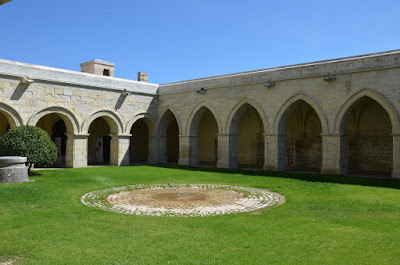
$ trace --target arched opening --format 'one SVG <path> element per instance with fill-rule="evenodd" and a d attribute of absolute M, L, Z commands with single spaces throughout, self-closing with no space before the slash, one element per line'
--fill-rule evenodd
<path fill-rule="evenodd" d="M 144 119 L 139 119 L 133 124 L 130 132 L 132 136 L 131 135 L 130 142 L 130 163 L 134 164 L 135 163 L 145 163 L 148 161 L 149 149 L 149 130 L 146 123 L 145 123 Z"/>
<path fill-rule="evenodd" d="M 111 153 L 111 138 L 110 134 L 111 132 L 110 127 L 107 121 L 102 117 L 97 118 L 90 124 L 88 132 L 89 132 L 88 143 L 88 165 L 110 165 Z"/>
<path fill-rule="evenodd" d="M 238 153 L 237 158 L 239 167 L 244 168 L 262 168 L 264 161 L 264 135 L 263 137 L 264 129 L 263 124 L 260 116 L 254 108 L 249 106 L 242 116 L 239 123 L 238 130 L 238 146 L 237 151 Z"/>
<path fill-rule="evenodd" d="M 175 118 L 170 122 L 170 123 L 167 130 L 166 141 L 166 159 L 168 163 L 178 163 L 179 155 L 179 130 L 177 122 Z"/>
<path fill-rule="evenodd" d="M 204 111 L 200 110 L 198 111 L 202 112 L 199 117 L 193 119 L 198 119 L 198 121 L 192 121 L 197 123 L 197 132 L 194 128 L 195 133 L 194 137 L 196 134 L 198 138 L 197 145 L 197 160 L 199 165 L 204 165 L 215 166 L 217 161 L 218 155 L 217 151 L 218 149 L 218 140 L 217 136 L 218 130 L 218 126 L 215 118 L 211 111 L 204 107 Z M 196 126 L 196 125 L 192 123 L 192 126 Z"/>
<path fill-rule="evenodd" d="M 9 121 L 6 116 L 2 113 L 0 111 L 0 138 L 10 129 L 10 125 Z"/>
<path fill-rule="evenodd" d="M 158 155 L 157 155 L 159 163 L 178 163 L 179 155 L 179 126 L 176 118 L 174 114 L 170 110 L 166 110 L 162 116 L 158 124 L 157 139 L 157 151 Z"/>
<path fill-rule="evenodd" d="M 382 176 L 390 176 L 393 166 L 393 147 L 392 126 L 390 118 L 385 109 L 378 103 L 374 100 L 368 97 L 362 97 L 353 104 L 349 109 L 343 119 L 342 123 L 345 127 L 343 131 L 346 136 L 346 148 L 347 168 L 349 174 L 373 175 Z"/>
<path fill-rule="evenodd" d="M 251 105 L 246 103 L 239 108 L 234 115 L 231 123 L 230 134 L 230 141 L 231 165 L 232 168 L 240 167 L 243 168 L 262 168 L 264 163 L 264 127 L 262 119 L 257 110 Z"/>
<path fill-rule="evenodd" d="M 281 130 L 283 129 L 286 134 L 286 140 L 279 144 L 285 144 L 286 170 L 320 172 L 322 165 L 322 129 L 321 122 L 317 113 L 309 104 L 302 100 L 298 100 L 288 108 L 283 116 L 280 124 Z"/>
<path fill-rule="evenodd" d="M 57 147 L 57 160 L 53 163 L 52 167 L 65 167 L 66 163 L 67 148 L 71 148 L 67 144 L 67 128 L 65 123 L 62 117 L 56 113 L 52 113 L 44 116 L 37 122 L 36 126 L 46 131 L 50 136 L 53 141 Z"/>

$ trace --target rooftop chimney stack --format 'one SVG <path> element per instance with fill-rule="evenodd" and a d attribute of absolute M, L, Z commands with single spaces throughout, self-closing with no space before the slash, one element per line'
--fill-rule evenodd
<path fill-rule="evenodd" d="M 141 82 L 148 82 L 148 74 L 144 72 L 139 72 L 138 74 L 138 78 L 137 80 Z"/>
<path fill-rule="evenodd" d="M 110 62 L 103 61 L 103 60 L 96 59 L 91 61 L 80 64 L 81 68 L 81 72 L 89 73 L 98 75 L 114 77 L 114 70 L 115 64 Z"/>

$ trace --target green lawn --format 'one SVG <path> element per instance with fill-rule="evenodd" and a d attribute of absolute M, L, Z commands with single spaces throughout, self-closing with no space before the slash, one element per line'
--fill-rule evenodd
<path fill-rule="evenodd" d="M 400 264 L 400 180 L 381 180 L 331 176 L 214 169 L 201 169 L 186 167 L 136 166 L 132 167 L 110 167 L 37 171 L 33 183 L 0 184 L 0 263 L 12 258 L 19 264 Z M 287 202 L 280 206 L 266 210 L 259 214 L 244 213 L 221 216 L 199 217 L 160 217 L 125 215 L 96 209 L 83 205 L 80 201 L 81 196 L 88 192 L 109 187 L 135 184 L 168 183 L 214 183 L 267 188 L 285 196 Z"/>

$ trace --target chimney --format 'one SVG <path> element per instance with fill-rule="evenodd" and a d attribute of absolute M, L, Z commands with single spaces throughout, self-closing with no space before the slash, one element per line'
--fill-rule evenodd
<path fill-rule="evenodd" d="M 137 80 L 141 82 L 148 82 L 148 74 L 144 72 L 140 72 L 136 75 L 138 75 L 138 79 Z"/>
<path fill-rule="evenodd" d="M 114 68 L 115 64 L 110 62 L 103 61 L 103 60 L 96 59 L 91 61 L 80 64 L 81 68 L 81 72 L 89 73 L 98 75 L 114 77 Z"/>

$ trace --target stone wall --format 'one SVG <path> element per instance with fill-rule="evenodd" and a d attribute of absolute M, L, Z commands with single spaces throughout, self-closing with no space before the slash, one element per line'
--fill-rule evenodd
<path fill-rule="evenodd" d="M 381 173 L 391 172 L 392 177 L 400 178 L 400 50 L 374 54 L 218 76 L 159 85 L 38 66 L 0 60 L 0 132 L 24 124 L 36 125 L 41 118 L 49 114 L 55 115 L 64 120 L 67 134 L 65 160 L 68 167 L 87 166 L 89 130 L 91 124 L 98 118 L 104 119 L 109 128 L 111 165 L 129 165 L 129 157 L 135 156 L 132 151 L 131 127 L 140 120 L 146 124 L 148 131 L 148 162 L 177 162 L 183 165 L 196 165 L 200 162 L 215 163 L 219 167 L 232 168 L 262 165 L 265 170 L 287 170 L 291 167 L 287 162 L 287 149 L 293 142 L 294 162 L 298 170 L 312 168 L 328 174 L 345 174 L 352 171 L 377 171 Z M 21 80 L 25 77 L 34 81 L 30 84 Z"/>
<path fill-rule="evenodd" d="M 23 125 L 36 125 L 41 118 L 51 114 L 63 119 L 66 125 L 68 138 L 67 143 L 69 158 L 66 158 L 68 167 L 78 167 L 87 165 L 87 148 L 89 133 L 89 127 L 96 118 L 104 117 L 114 138 L 112 148 L 116 154 L 112 164 L 129 164 L 129 154 L 123 144 L 124 138 L 129 137 L 133 119 L 140 115 L 147 114 L 151 116 L 155 127 L 157 116 L 157 99 L 156 94 L 158 85 L 96 75 L 8 61 L 0 59 L 0 111 L 12 127 Z M 34 82 L 26 85 L 22 80 L 25 75 Z M 122 95 L 124 90 L 132 94 L 127 96 Z"/>

